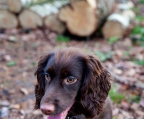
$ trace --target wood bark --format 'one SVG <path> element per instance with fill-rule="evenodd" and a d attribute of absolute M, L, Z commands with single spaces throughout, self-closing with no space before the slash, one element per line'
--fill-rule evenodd
<path fill-rule="evenodd" d="M 107 18 L 112 12 L 113 14 L 115 7 L 114 9 L 115 5 L 115 0 L 95 0 L 97 1 L 97 5 L 96 10 L 95 9 L 99 22 L 100 25 L 102 21 L 103 23 L 103 20 Z"/>

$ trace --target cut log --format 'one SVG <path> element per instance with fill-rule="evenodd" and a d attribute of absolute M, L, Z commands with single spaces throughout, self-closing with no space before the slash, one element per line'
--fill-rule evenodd
<path fill-rule="evenodd" d="M 130 25 L 131 20 L 134 19 L 135 15 L 133 11 L 129 10 L 125 10 L 121 12 L 114 13 L 108 17 L 107 21 L 103 27 L 102 30 L 102 32 L 105 38 L 110 39 L 108 38 L 115 37 L 122 38 L 124 34 L 124 33 Z"/>
<path fill-rule="evenodd" d="M 51 30 L 56 32 L 60 34 L 64 33 L 64 32 L 66 28 L 64 24 L 58 19 L 58 15 L 56 14 L 52 14 L 47 16 L 46 16 L 44 20 L 44 25 L 50 29 Z"/>
<path fill-rule="evenodd" d="M 8 0 L 7 2 L 8 8 L 11 12 L 18 13 L 21 11 L 22 7 L 22 5 L 21 0 Z"/>
<path fill-rule="evenodd" d="M 127 30 L 128 30 L 129 27 L 131 22 L 135 17 L 135 13 L 131 10 L 134 6 L 134 4 L 130 1 L 125 1 L 125 3 L 118 3 L 114 13 L 111 14 L 108 18 L 103 28 L 102 27 L 102 32 L 105 38 L 110 39 L 108 38 L 115 37 L 122 38 Z"/>
<path fill-rule="evenodd" d="M 121 38 L 123 36 L 124 30 L 125 29 L 121 23 L 115 20 L 111 20 L 107 21 L 102 29 L 103 34 L 106 39 L 108 39 L 112 37 L 116 37 Z"/>
<path fill-rule="evenodd" d="M 16 28 L 18 26 L 18 22 L 16 16 L 8 11 L 6 10 L 0 10 L 0 29 L 5 29 Z"/>
<path fill-rule="evenodd" d="M 88 36 L 92 34 L 96 29 L 98 29 L 101 24 L 108 15 L 113 12 L 115 0 L 70 0 L 70 3 L 67 5 L 63 6 L 60 10 L 59 15 L 59 19 L 64 22 L 66 23 L 66 27 L 68 28 L 69 32 L 75 35 L 82 36 Z"/>
<path fill-rule="evenodd" d="M 59 19 L 64 22 L 65 22 L 67 27 L 70 32 L 71 33 L 75 35 L 82 36 L 88 36 L 92 34 L 95 30 L 97 26 L 97 22 L 98 20 L 96 16 L 93 8 L 85 1 L 73 1 L 75 2 L 71 2 L 70 5 L 67 5 L 61 8 L 59 14 Z"/>
<path fill-rule="evenodd" d="M 39 27 L 41 27 L 43 24 L 42 18 L 36 13 L 32 11 L 29 9 L 24 9 L 20 14 L 18 18 L 20 23 L 21 27 L 28 29 L 33 29 Z"/>

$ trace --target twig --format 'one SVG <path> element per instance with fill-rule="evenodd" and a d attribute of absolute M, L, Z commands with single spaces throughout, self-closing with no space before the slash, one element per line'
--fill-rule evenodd
<path fill-rule="evenodd" d="M 114 79 L 114 80 L 118 81 L 122 83 L 129 84 L 131 86 L 135 86 L 139 88 L 144 89 L 144 83 L 140 81 L 132 82 L 129 81 L 125 78 L 123 78 L 114 73 L 108 68 L 106 68 L 111 75 Z"/>

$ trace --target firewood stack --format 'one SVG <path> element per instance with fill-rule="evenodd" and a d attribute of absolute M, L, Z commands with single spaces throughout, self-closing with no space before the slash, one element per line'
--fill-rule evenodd
<path fill-rule="evenodd" d="M 24 8 L 21 1 L 19 0 L 0 0 L 0 29 L 6 29 L 17 28 L 19 26 L 23 28 L 36 28 L 43 25 L 42 16 L 41 18 L 38 14 L 27 8 Z"/>
<path fill-rule="evenodd" d="M 23 6 L 21 0 L 0 0 L 0 29 L 7 29 L 21 27 L 21 28 L 32 29 L 38 28 L 44 26 L 48 27 L 51 30 L 56 32 L 60 34 L 62 34 L 65 32 L 66 28 L 71 34 L 83 37 L 89 36 L 95 32 L 101 25 L 105 20 L 108 16 L 108 18 L 103 28 L 102 27 L 102 32 L 105 38 L 109 38 L 114 36 L 118 36 L 119 37 L 123 35 L 124 31 L 128 26 L 130 22 L 131 19 L 134 18 L 133 15 L 128 14 L 128 12 L 119 13 L 116 9 L 116 0 L 72 0 L 67 4 L 60 7 L 58 13 L 47 15 L 43 17 L 36 11 L 30 9 Z M 117 16 L 121 16 L 122 20 L 116 19 Z M 127 21 L 125 23 L 121 23 L 121 21 Z M 115 15 L 115 14 L 119 14 L 120 15 Z"/>

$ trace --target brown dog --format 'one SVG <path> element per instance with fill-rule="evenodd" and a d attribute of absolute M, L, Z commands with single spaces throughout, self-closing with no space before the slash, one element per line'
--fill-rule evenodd
<path fill-rule="evenodd" d="M 111 101 L 108 96 L 108 93 L 111 87 L 110 82 L 110 75 L 107 70 L 103 67 L 102 63 L 99 61 L 97 57 L 91 54 L 87 54 L 79 49 L 77 48 L 66 48 L 55 52 L 49 53 L 41 58 L 38 64 L 38 67 L 35 73 L 37 77 L 37 84 L 35 88 L 35 93 L 36 99 L 35 108 L 40 109 L 44 114 L 49 115 L 48 118 L 51 119 L 58 119 L 73 118 L 78 117 L 76 118 L 99 119 L 112 119 L 112 110 Z"/>

